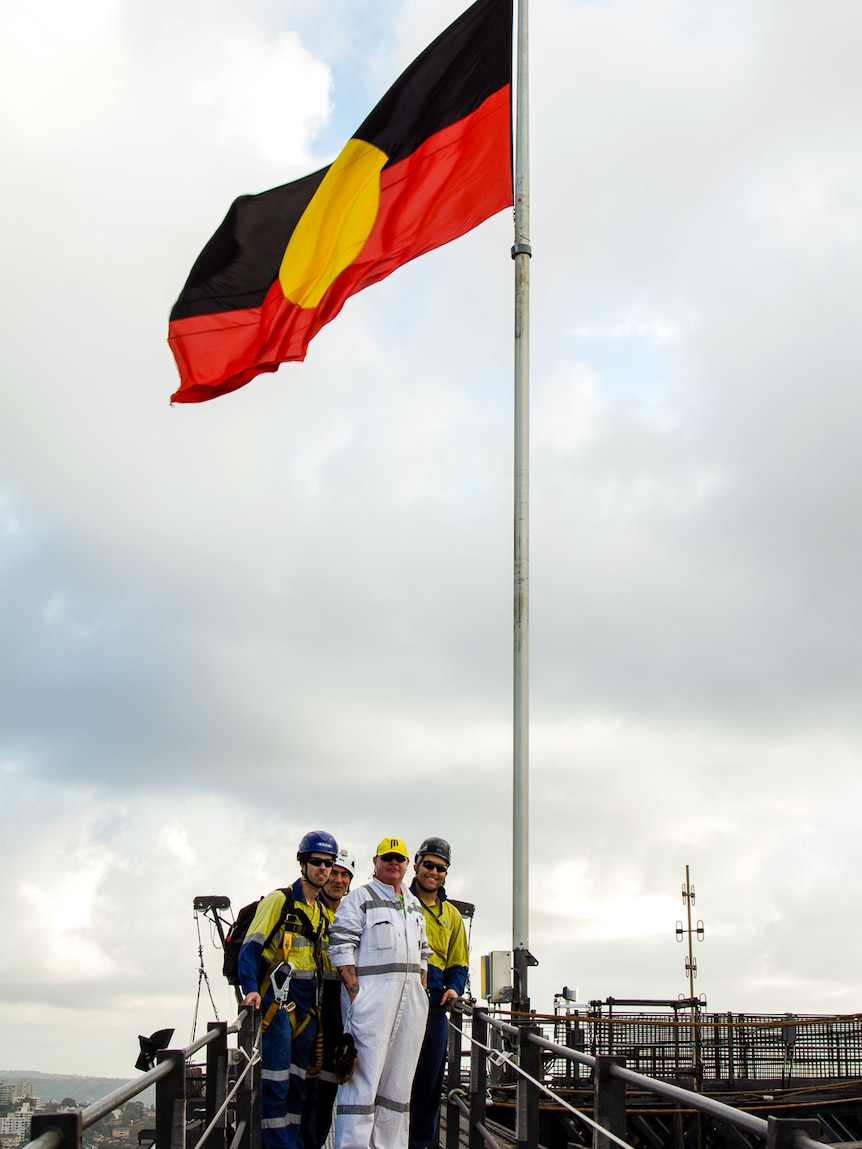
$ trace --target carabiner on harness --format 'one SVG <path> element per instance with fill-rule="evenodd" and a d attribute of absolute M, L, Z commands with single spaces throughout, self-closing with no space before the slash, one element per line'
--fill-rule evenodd
<path fill-rule="evenodd" d="M 293 1003 L 288 1002 L 291 979 L 295 970 L 294 964 L 289 961 L 281 961 L 269 976 L 274 998 L 280 1008 L 289 1008 Z"/>

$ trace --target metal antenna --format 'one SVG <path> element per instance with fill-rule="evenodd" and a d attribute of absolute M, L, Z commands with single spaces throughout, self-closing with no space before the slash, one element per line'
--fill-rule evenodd
<path fill-rule="evenodd" d="M 700 1079 L 702 1071 L 700 1064 L 698 1033 L 696 1023 L 697 1007 L 693 983 L 697 975 L 697 963 L 692 951 L 692 939 L 695 934 L 698 941 L 703 941 L 705 932 L 703 920 L 698 919 L 693 928 L 691 909 L 695 902 L 695 889 L 690 880 L 689 865 L 685 866 L 685 882 L 682 888 L 682 899 L 687 911 L 687 929 L 679 919 L 676 924 L 676 940 L 681 943 L 685 935 L 688 939 L 688 952 L 685 964 L 685 969 L 689 982 L 691 1033 L 696 1071 L 696 1079 Z"/>
<path fill-rule="evenodd" d="M 682 888 L 682 899 L 687 911 L 687 927 L 684 927 L 682 921 L 676 921 L 676 940 L 681 943 L 686 934 L 688 938 L 688 953 L 685 964 L 685 971 L 689 981 L 690 999 L 694 999 L 693 981 L 697 976 L 697 963 L 692 951 L 692 939 L 695 934 L 699 942 L 704 940 L 705 930 L 703 921 L 698 919 L 693 928 L 691 908 L 695 902 L 695 887 L 690 883 L 689 866 L 685 866 L 685 882 Z"/>

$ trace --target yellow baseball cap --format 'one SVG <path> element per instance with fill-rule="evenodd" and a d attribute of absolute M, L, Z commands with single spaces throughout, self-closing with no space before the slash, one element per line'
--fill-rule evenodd
<path fill-rule="evenodd" d="M 405 844 L 400 838 L 382 838 L 375 851 L 375 856 L 381 856 L 388 853 L 399 853 L 406 861 L 409 857 L 409 853 Z"/>

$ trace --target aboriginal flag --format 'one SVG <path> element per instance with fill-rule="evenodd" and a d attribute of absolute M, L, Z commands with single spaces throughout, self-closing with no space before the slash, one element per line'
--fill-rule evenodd
<path fill-rule="evenodd" d="M 328 168 L 260 194 L 239 197 L 199 257 L 171 313 L 168 339 L 179 369 L 180 385 L 171 401 L 200 402 L 233 391 L 261 373 L 275 371 L 282 362 L 303 360 L 312 337 L 338 314 L 348 297 L 384 278 L 405 262 L 455 239 L 513 202 L 511 148 L 512 0 L 478 0 L 407 68 Z"/>

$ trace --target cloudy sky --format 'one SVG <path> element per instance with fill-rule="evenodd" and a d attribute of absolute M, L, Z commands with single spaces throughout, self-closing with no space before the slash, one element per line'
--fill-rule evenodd
<path fill-rule="evenodd" d="M 0 943 L 0 1068 L 133 1076 L 137 1034 L 172 1025 L 186 1044 L 199 973 L 193 896 L 225 892 L 237 906 L 295 877 L 298 836 L 321 825 L 369 860 L 379 836 L 443 834 L 454 844 L 450 893 L 477 902 L 473 956 L 511 944 L 512 226 L 507 212 L 354 298 L 313 343 L 308 358 L 205 406 L 169 407 L 177 376 L 165 341 L 168 312 L 194 259 L 237 194 L 267 189 L 327 163 L 405 65 L 465 6 L 463 0 L 84 0 L 5 3 L 0 65 L 2 376 L 0 392 L 0 864 L 4 929 Z M 687 863 L 706 930 L 696 986 L 721 1011 L 854 1011 L 862 1007 L 859 838 L 862 567 L 862 76 L 858 64 L 862 9 L 854 0 L 533 0 L 533 163 L 531 948 L 540 961 L 530 988 L 543 1010 L 565 983 L 589 997 L 674 997 L 688 989 L 674 930 Z M 231 1011 L 207 928 L 203 948 L 222 1017 Z"/>

